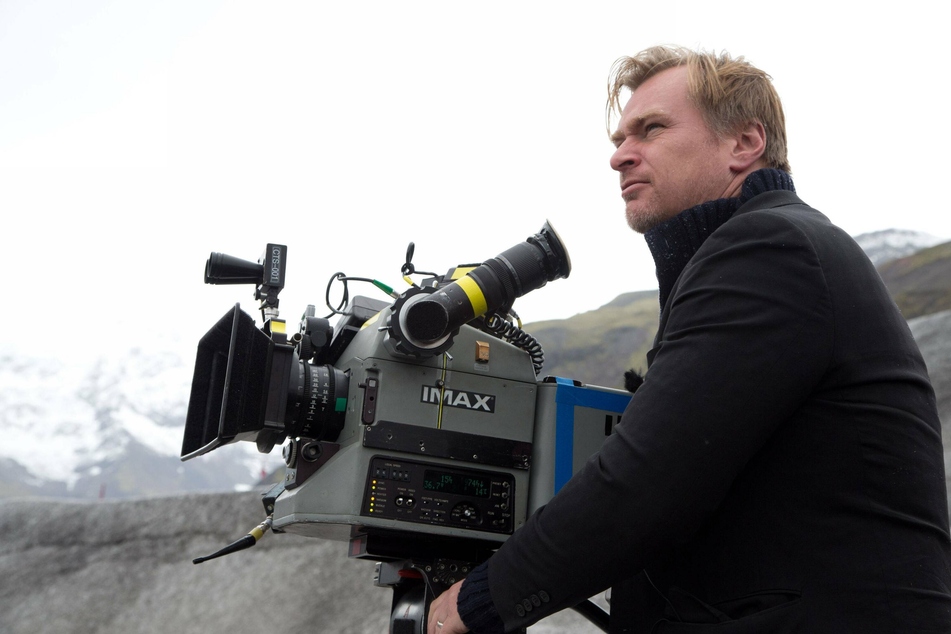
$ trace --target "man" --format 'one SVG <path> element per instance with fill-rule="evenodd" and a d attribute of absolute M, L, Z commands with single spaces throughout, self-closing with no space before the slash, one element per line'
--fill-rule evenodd
<path fill-rule="evenodd" d="M 632 91 L 613 136 L 612 167 L 618 171 L 629 226 L 645 235 L 657 265 L 662 316 L 647 372 L 619 425 L 595 457 L 485 563 L 431 604 L 429 634 L 513 631 L 613 585 L 611 628 L 613 632 L 822 633 L 951 632 L 951 551 L 940 426 L 926 369 L 908 329 L 868 259 L 852 239 L 796 196 L 787 165 L 782 107 L 767 75 L 740 59 L 657 46 L 619 62 L 614 69 L 609 107 L 619 107 L 621 90 Z"/>

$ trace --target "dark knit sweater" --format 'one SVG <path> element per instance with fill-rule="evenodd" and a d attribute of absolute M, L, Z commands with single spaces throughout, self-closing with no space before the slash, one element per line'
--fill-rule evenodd
<path fill-rule="evenodd" d="M 739 197 L 709 201 L 688 209 L 658 225 L 645 233 L 645 239 L 654 259 L 659 287 L 659 302 L 663 312 L 670 291 L 680 274 L 705 240 L 718 228 L 731 217 L 738 208 L 758 194 L 776 190 L 795 191 L 791 176 L 783 171 L 767 168 L 751 173 L 744 182 Z"/>
<path fill-rule="evenodd" d="M 749 175 L 744 182 L 739 197 L 709 201 L 688 209 L 648 231 L 645 238 L 655 261 L 659 290 L 660 305 L 662 312 L 673 285 L 689 261 L 708 237 L 732 216 L 737 209 L 756 195 L 775 190 L 795 191 L 792 179 L 788 173 L 774 169 L 761 169 Z M 488 576 L 488 565 L 484 563 L 471 571 L 462 585 L 457 602 L 457 609 L 464 623 L 476 634 L 504 634 L 503 622 L 492 601 Z"/>

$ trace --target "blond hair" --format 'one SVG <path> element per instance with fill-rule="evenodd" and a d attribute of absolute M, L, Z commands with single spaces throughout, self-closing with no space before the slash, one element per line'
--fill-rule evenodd
<path fill-rule="evenodd" d="M 753 66 L 742 57 L 734 59 L 727 53 L 716 54 L 690 50 L 681 47 L 655 46 L 644 50 L 632 57 L 622 57 L 613 64 L 608 85 L 607 117 L 609 122 L 612 112 L 622 112 L 621 93 L 624 88 L 633 91 L 650 77 L 670 68 L 682 66 L 687 68 L 689 97 L 700 110 L 709 128 L 720 138 L 756 120 L 764 126 L 766 134 L 766 147 L 763 158 L 768 166 L 789 172 L 784 114 L 781 102 L 769 75 Z"/>

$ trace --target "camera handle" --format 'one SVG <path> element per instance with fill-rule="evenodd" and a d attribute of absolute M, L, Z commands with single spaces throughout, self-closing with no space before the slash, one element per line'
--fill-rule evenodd
<path fill-rule="evenodd" d="M 422 562 L 418 560 L 407 560 L 396 562 L 377 562 L 374 584 L 383 587 L 391 587 L 393 592 L 389 629 L 389 634 L 426 634 L 427 618 L 429 607 L 434 598 L 446 590 L 468 572 L 469 565 L 461 562 L 440 559 L 430 562 Z M 525 634 L 526 629 L 517 630 L 518 634 Z"/>
<path fill-rule="evenodd" d="M 415 560 L 377 563 L 374 584 L 380 587 L 391 587 L 393 592 L 389 630 L 389 634 L 426 634 L 427 618 L 429 607 L 434 598 L 468 573 L 468 564 L 440 559 L 432 562 L 422 562 Z M 603 632 L 608 632 L 610 615 L 590 600 L 586 600 L 571 608 Z M 524 627 L 517 634 L 527 634 Z"/>

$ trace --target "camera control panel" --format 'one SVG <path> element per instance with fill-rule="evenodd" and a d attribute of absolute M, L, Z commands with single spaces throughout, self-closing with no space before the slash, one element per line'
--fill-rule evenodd
<path fill-rule="evenodd" d="M 384 456 L 374 456 L 371 460 L 361 512 L 362 516 L 399 520 L 441 526 L 473 529 L 508 534 L 513 532 L 514 477 L 506 473 L 459 468 L 454 465 L 435 464 Z"/>

